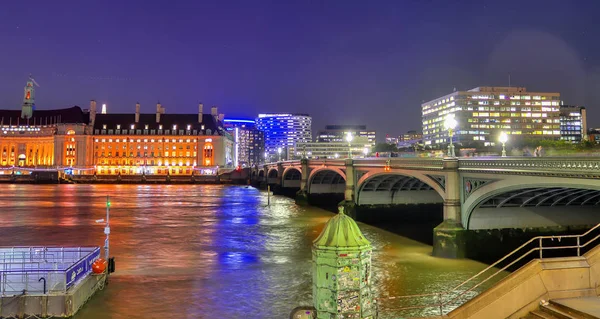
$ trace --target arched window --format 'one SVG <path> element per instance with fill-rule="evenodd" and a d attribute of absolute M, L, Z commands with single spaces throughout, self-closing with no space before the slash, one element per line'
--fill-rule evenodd
<path fill-rule="evenodd" d="M 212 143 L 207 143 L 204 145 L 203 154 L 203 160 L 204 166 L 212 166 L 214 161 L 214 156 L 213 147 Z"/>

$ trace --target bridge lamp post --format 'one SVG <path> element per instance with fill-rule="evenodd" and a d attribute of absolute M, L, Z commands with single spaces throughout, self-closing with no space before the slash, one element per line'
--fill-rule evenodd
<path fill-rule="evenodd" d="M 369 150 L 369 149 L 365 147 L 363 150 L 364 157 L 366 158 L 368 156 Z"/>
<path fill-rule="evenodd" d="M 335 153 L 334 156 L 334 158 L 337 158 L 335 159 L 339 158 L 339 154 L 337 153 Z"/>
<path fill-rule="evenodd" d="M 444 122 L 444 127 L 448 130 L 449 140 L 448 153 L 448 157 L 455 157 L 455 154 L 453 142 L 453 136 L 454 130 L 457 125 L 457 122 L 453 114 L 449 114 L 446 118 Z"/>
<path fill-rule="evenodd" d="M 348 153 L 348 158 L 352 158 L 351 149 L 351 143 L 353 139 L 353 137 L 351 133 L 349 131 L 346 136 L 346 140 L 348 143 L 348 148 L 349 146 Z"/>
<path fill-rule="evenodd" d="M 282 149 L 280 146 L 277 150 L 279 159 L 280 162 L 281 160 Z"/>
<path fill-rule="evenodd" d="M 499 140 L 502 144 L 502 157 L 506 157 L 506 154 L 505 145 L 508 140 L 508 134 L 507 136 L 506 132 L 501 132 L 499 139 Z"/>

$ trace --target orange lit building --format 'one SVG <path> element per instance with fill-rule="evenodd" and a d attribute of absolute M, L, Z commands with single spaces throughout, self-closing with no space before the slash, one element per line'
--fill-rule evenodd
<path fill-rule="evenodd" d="M 155 114 L 140 114 L 140 104 L 136 104 L 136 114 L 96 114 L 92 116 L 94 141 L 94 163 L 96 163 L 96 173 L 102 175 L 130 175 L 134 174 L 155 175 L 214 175 L 218 168 L 232 168 L 235 162 L 234 153 L 234 142 L 232 136 L 223 129 L 221 121 L 219 121 L 216 107 L 211 108 L 211 114 L 203 114 L 203 104 L 199 104 L 199 114 L 165 114 L 162 106 L 158 103 Z"/>
<path fill-rule="evenodd" d="M 224 130 L 215 106 L 211 110 L 211 114 L 204 114 L 201 103 L 197 114 L 164 114 L 164 110 L 159 103 L 155 114 L 140 114 L 140 105 L 136 104 L 136 114 L 96 114 L 96 101 L 91 101 L 89 110 L 83 110 L 77 106 L 65 109 L 49 110 L 35 110 L 33 78 L 25 86 L 24 102 L 21 110 L 0 110 L 0 174 L 27 174 L 37 170 L 56 170 L 78 175 L 215 175 L 219 168 L 233 168 L 235 162 L 234 141 L 231 135 Z"/>

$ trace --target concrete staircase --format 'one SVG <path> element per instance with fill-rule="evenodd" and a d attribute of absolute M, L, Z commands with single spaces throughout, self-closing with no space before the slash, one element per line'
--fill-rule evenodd
<path fill-rule="evenodd" d="M 548 302 L 541 301 L 539 309 L 531 311 L 527 316 L 523 317 L 523 319 L 600 319 L 600 297 L 584 297 L 580 298 L 570 298 L 551 300 Z"/>

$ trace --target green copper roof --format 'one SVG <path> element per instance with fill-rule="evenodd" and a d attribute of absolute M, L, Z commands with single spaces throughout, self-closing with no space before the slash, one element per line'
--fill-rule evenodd
<path fill-rule="evenodd" d="M 349 247 L 356 248 L 369 246 L 370 242 L 363 236 L 355 221 L 350 217 L 344 214 L 343 207 L 340 207 L 339 213 L 328 221 L 324 229 L 318 237 L 314 240 L 313 245 L 317 248 L 344 248 Z"/>

